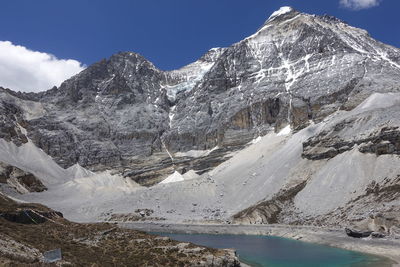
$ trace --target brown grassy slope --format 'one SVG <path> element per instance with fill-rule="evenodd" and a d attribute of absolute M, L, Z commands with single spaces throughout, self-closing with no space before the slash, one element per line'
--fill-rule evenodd
<path fill-rule="evenodd" d="M 209 261 L 219 262 L 219 265 L 233 266 L 237 263 L 227 251 L 200 247 L 191 244 L 185 245 L 176 241 L 150 235 L 143 232 L 119 228 L 112 224 L 105 223 L 91 224 L 80 224 L 71 222 L 57 215 L 46 207 L 36 204 L 18 204 L 0 194 L 0 215 L 0 241 L 14 240 L 20 244 L 14 246 L 23 251 L 30 247 L 42 252 L 58 248 L 62 248 L 63 260 L 70 263 L 74 266 L 176 266 L 211 265 Z M 32 222 L 31 224 L 12 222 L 4 218 L 5 213 L 17 213 L 22 210 L 28 210 L 39 213 L 50 212 L 49 219 L 43 223 L 36 224 Z M 41 266 L 40 257 L 28 259 L 21 256 L 4 253 L 4 243 L 3 252 L 0 242 L 0 265 L 19 266 L 27 264 Z M 9 245 L 8 251 L 12 250 L 13 245 Z M 24 245 L 28 248 L 20 248 Z"/>

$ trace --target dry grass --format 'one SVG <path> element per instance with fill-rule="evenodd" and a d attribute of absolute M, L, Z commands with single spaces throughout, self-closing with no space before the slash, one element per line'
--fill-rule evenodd
<path fill-rule="evenodd" d="M 75 266 L 188 266 L 200 261 L 205 254 L 222 255 L 221 251 L 208 248 L 196 253 L 184 253 L 175 247 L 178 242 L 170 240 L 164 240 L 143 232 L 125 229 L 121 229 L 112 224 L 105 223 L 91 224 L 80 224 L 70 222 L 60 217 L 56 217 L 49 221 L 39 224 L 23 224 L 8 221 L 0 216 L 0 234 L 4 234 L 14 240 L 23 244 L 37 249 L 42 252 L 58 248 L 61 248 L 63 255 L 63 260 L 71 263 Z M 32 209 L 36 211 L 52 211 L 43 205 L 32 204 L 17 204 L 4 197 L 0 197 L 0 213 L 15 211 L 19 209 Z M 18 262 L 14 259 L 12 264 L 10 260 L 0 254 L 0 266 L 21 266 L 22 262 Z"/>

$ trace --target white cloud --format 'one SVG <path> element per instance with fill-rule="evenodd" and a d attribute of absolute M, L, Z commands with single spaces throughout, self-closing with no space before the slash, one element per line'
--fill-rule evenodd
<path fill-rule="evenodd" d="M 53 55 L 46 53 L 29 50 L 26 47 L 15 45 L 8 41 L 0 41 L 0 87 L 9 88 L 16 91 L 33 92 L 43 91 L 59 85 L 65 80 L 76 74 L 84 69 L 84 66 L 78 61 L 70 59 L 58 59 Z"/>
<path fill-rule="evenodd" d="M 377 6 L 380 4 L 381 0 L 340 0 L 340 5 L 346 8 L 357 10 L 365 9 Z"/>

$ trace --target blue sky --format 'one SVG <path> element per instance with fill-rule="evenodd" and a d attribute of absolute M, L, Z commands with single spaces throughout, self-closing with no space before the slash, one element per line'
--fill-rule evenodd
<path fill-rule="evenodd" d="M 31 50 L 45 52 L 62 59 L 74 59 L 87 66 L 120 51 L 131 51 L 140 53 L 163 70 L 175 69 L 194 61 L 212 47 L 228 46 L 254 33 L 273 12 L 283 6 L 291 6 L 300 11 L 313 14 L 331 14 L 346 21 L 351 25 L 366 29 L 376 39 L 400 48 L 399 0 L 226 0 L 92 0 L 14 0 L 1 2 L 0 31 L 0 41 L 10 41 L 14 45 L 19 45 Z M 357 2 L 368 8 L 362 9 L 350 5 Z M 344 7 L 346 1 L 348 6 Z M 0 86 L 2 81 L 0 75 Z"/>
<path fill-rule="evenodd" d="M 162 69 L 174 69 L 194 61 L 210 48 L 218 46 L 228 46 L 253 33 L 268 17 L 273 11 L 284 5 L 289 5 L 303 12 L 315 14 L 330 14 L 338 17 L 355 26 L 367 29 L 372 36 L 384 42 L 400 47 L 400 31 L 398 13 L 400 9 L 400 0 L 383 0 L 379 6 L 368 9 L 356 11 L 341 7 L 338 0 L 245 0 L 119 0 L 115 1 L 93 0 L 36 0 L 13 0 L 1 2 L 0 31 L 0 40 L 7 40 L 30 49 L 54 54 L 59 58 L 73 58 L 88 65 L 119 51 L 134 51 L 143 55 Z"/>

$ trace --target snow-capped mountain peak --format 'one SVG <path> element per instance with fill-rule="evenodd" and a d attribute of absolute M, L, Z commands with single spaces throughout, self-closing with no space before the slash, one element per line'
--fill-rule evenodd
<path fill-rule="evenodd" d="M 292 7 L 288 6 L 284 6 L 282 7 L 278 10 L 272 13 L 270 17 L 267 19 L 270 20 L 279 16 L 295 11 Z"/>
<path fill-rule="evenodd" d="M 154 217 L 178 221 L 190 220 L 225 221 L 234 218 L 235 222 L 254 223 L 319 223 L 328 219 L 348 225 L 345 218 L 359 222 L 360 214 L 370 215 L 372 210 L 400 214 L 400 206 L 394 203 L 393 186 L 399 184 L 400 162 L 400 49 L 376 41 L 363 30 L 351 26 L 335 18 L 301 13 L 289 7 L 283 7 L 272 14 L 268 20 L 256 33 L 226 48 L 213 48 L 198 60 L 177 70 L 163 71 L 136 53 L 120 53 L 89 67 L 57 88 L 38 94 L 21 94 L 0 88 L 0 152 L 5 151 L 0 159 L 9 170 L 9 165 L 37 176 L 49 189 L 47 193 L 26 195 L 25 200 L 48 204 L 79 220 L 102 220 L 107 213 L 124 214 L 133 210 L 154 207 Z M 125 186 L 131 180 L 147 186 L 165 181 L 149 189 Z M 87 173 L 80 166 L 98 174 L 82 179 L 81 173 Z M 199 180 L 185 181 L 188 175 Z M 111 170 L 114 178 L 103 170 Z"/>

